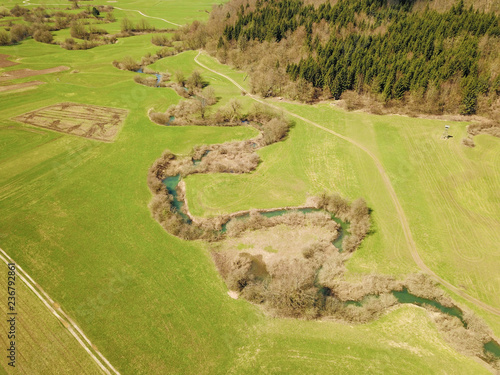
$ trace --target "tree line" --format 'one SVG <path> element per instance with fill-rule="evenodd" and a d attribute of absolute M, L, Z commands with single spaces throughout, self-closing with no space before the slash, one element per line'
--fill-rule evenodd
<path fill-rule="evenodd" d="M 432 112 L 459 110 L 461 114 L 469 115 L 477 112 L 479 98 L 489 95 L 490 103 L 498 98 L 500 91 L 500 74 L 494 69 L 496 55 L 489 50 L 500 46 L 500 19 L 496 14 L 480 12 L 471 7 L 466 8 L 461 0 L 444 13 L 428 9 L 417 12 L 412 10 L 412 1 L 400 1 L 391 5 L 385 0 L 340 0 L 334 5 L 327 1 L 317 6 L 307 5 L 300 0 L 233 0 L 227 6 L 215 8 L 206 29 L 213 32 L 211 40 L 206 43 L 218 57 L 240 68 L 250 68 L 255 82 L 259 80 L 271 82 L 272 87 L 266 87 L 260 94 L 287 96 L 287 85 L 290 81 L 305 88 L 309 95 L 309 100 L 322 96 L 340 99 L 346 91 L 374 95 L 383 102 L 404 102 L 412 95 L 427 100 Z M 273 77 L 248 56 L 243 55 L 261 51 L 259 45 L 268 47 L 266 55 L 260 57 L 266 61 L 267 70 L 286 75 L 289 82 Z M 273 52 L 283 50 L 284 45 L 295 51 L 294 57 Z M 263 74 L 267 79 L 258 76 Z"/>

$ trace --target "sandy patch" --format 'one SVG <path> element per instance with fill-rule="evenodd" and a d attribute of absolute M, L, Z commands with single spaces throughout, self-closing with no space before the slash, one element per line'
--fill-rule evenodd
<path fill-rule="evenodd" d="M 38 81 L 30 81 L 32 82 L 27 82 L 23 83 L 10 85 L 4 86 L 0 86 L 0 92 L 4 92 L 9 91 L 24 89 L 33 88 L 38 85 L 44 84 L 46 82 Z"/>
<path fill-rule="evenodd" d="M 3 73 L 0 77 L 0 82 L 33 76 L 54 73 L 69 70 L 69 68 L 65 66 L 59 66 L 57 67 L 40 70 L 25 69 L 15 70 Z"/>
<path fill-rule="evenodd" d="M 229 292 L 228 290 L 228 295 L 233 299 L 238 299 L 239 295 L 240 294 L 236 291 L 234 291 L 230 290 Z"/>

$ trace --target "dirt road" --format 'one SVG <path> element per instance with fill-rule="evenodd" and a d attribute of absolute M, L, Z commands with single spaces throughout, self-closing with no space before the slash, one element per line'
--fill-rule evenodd
<path fill-rule="evenodd" d="M 58 306 L 36 282 L 16 263 L 16 275 L 42 302 L 49 310 L 63 325 L 85 350 L 103 372 L 108 375 L 118 375 L 120 374 L 91 342 L 83 332 L 69 316 Z M 0 259 L 7 264 L 16 262 L 4 251 L 0 247 Z"/>
<path fill-rule="evenodd" d="M 148 18 L 157 19 L 173 25 L 175 26 L 179 26 L 180 27 L 181 25 L 167 20 L 163 18 L 151 16 L 149 16 L 145 14 L 138 10 L 134 9 L 127 9 L 114 6 L 114 8 L 119 10 L 126 11 L 133 11 L 138 13 L 143 16 Z"/>
<path fill-rule="evenodd" d="M 491 306 L 471 296 L 439 276 L 428 267 L 423 261 L 418 252 L 417 247 L 412 235 L 408 221 L 397 195 L 393 187 L 389 177 L 382 164 L 376 156 L 370 150 L 360 143 L 354 140 L 303 117 L 287 110 L 269 103 L 250 93 L 235 81 L 229 77 L 210 68 L 200 62 L 198 58 L 201 53 L 201 50 L 194 60 L 199 66 L 228 80 L 254 100 L 258 102 L 283 112 L 344 140 L 354 145 L 364 151 L 373 161 L 382 178 L 384 183 L 396 209 L 398 217 L 404 232 L 406 242 L 414 261 L 421 270 L 430 275 L 437 281 L 465 299 L 491 313 L 500 316 L 500 309 Z"/>

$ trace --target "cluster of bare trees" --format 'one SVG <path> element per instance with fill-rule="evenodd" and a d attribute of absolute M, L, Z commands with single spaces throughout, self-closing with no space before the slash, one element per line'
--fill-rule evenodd
<path fill-rule="evenodd" d="M 267 217 L 256 210 L 251 210 L 247 219 L 241 220 L 232 220 L 226 225 L 228 237 L 237 237 L 248 231 L 254 231 L 274 227 L 280 225 L 285 225 L 289 227 L 296 227 L 296 228 L 308 226 L 309 227 L 313 226 L 325 229 L 330 233 L 329 243 L 333 242 L 338 236 L 339 224 L 332 220 L 331 215 L 325 212 L 317 212 L 305 213 L 298 211 L 292 210 L 279 216 Z M 315 252 L 314 248 L 307 248 L 304 253 L 311 254 Z M 303 255 L 307 258 L 310 256 Z"/>
<path fill-rule="evenodd" d="M 469 147 L 476 147 L 474 142 L 473 137 L 480 134 L 486 134 L 497 137 L 500 137 L 500 122 L 488 121 L 484 122 L 472 124 L 467 127 L 468 137 L 462 139 L 462 145 Z"/>
<path fill-rule="evenodd" d="M 138 75 L 134 77 L 134 81 L 139 84 L 150 87 L 166 87 L 166 83 L 164 81 L 163 76 L 162 74 L 159 83 L 158 80 L 155 76 L 150 76 Z"/>
<path fill-rule="evenodd" d="M 220 272 L 230 289 L 239 292 L 240 296 L 254 303 L 260 304 L 270 313 L 277 316 L 311 319 L 323 318 L 340 320 L 352 323 L 362 323 L 374 320 L 399 303 L 392 292 L 406 288 L 415 296 L 436 300 L 445 306 L 456 307 L 452 300 L 433 282 L 424 274 L 411 274 L 404 280 L 397 280 L 390 276 L 378 275 L 366 275 L 356 282 L 345 281 L 343 277 L 345 270 L 344 264 L 350 255 L 338 253 L 332 245 L 327 243 L 318 243 L 303 249 L 302 257 L 293 257 L 289 255 L 271 254 L 264 259 L 262 255 L 239 251 L 229 252 L 213 252 L 213 258 Z M 479 357 L 498 367 L 499 360 L 484 353 L 483 345 L 492 340 L 492 333 L 485 323 L 470 311 L 464 310 L 460 318 L 449 315 L 432 306 L 423 304 L 446 340 L 462 353 Z"/>
<path fill-rule="evenodd" d="M 326 210 L 345 221 L 350 222 L 350 235 L 344 239 L 343 247 L 345 251 L 350 252 L 354 251 L 359 245 L 363 239 L 368 234 L 370 227 L 370 211 L 364 199 L 360 198 L 354 201 L 350 205 L 348 201 L 337 194 L 327 195 L 328 194 L 323 194 L 318 197 L 316 204 L 318 207 Z"/>
<path fill-rule="evenodd" d="M 254 147 L 262 147 L 280 141 L 285 138 L 292 124 L 291 122 L 285 119 L 283 115 L 269 109 L 260 104 L 254 104 L 248 113 L 243 113 L 241 103 L 236 99 L 230 100 L 226 105 L 219 108 L 214 112 L 209 113 L 209 107 L 216 103 L 217 99 L 215 93 L 211 87 L 207 87 L 201 90 L 199 86 L 189 82 L 196 73 L 195 71 L 192 76 L 186 80 L 180 77 L 176 74 L 177 85 L 184 88 L 185 95 L 192 93 L 192 98 L 171 106 L 164 113 L 158 112 L 151 112 L 150 115 L 151 120 L 162 125 L 176 125 L 235 126 L 245 123 L 254 127 L 261 132 L 261 136 L 252 141 Z"/>
<path fill-rule="evenodd" d="M 115 60 L 111 63 L 117 68 L 123 70 L 127 70 L 135 72 L 141 68 L 146 73 L 157 73 L 146 66 L 152 64 L 158 60 L 165 57 L 175 55 L 177 51 L 165 47 L 158 51 L 154 54 L 148 53 L 140 59 L 142 61 L 136 61 L 133 57 L 129 56 L 125 56 L 121 61 Z"/>
<path fill-rule="evenodd" d="M 173 43 L 171 39 L 165 34 L 156 34 L 152 36 L 152 44 L 156 45 L 157 46 L 168 47 L 172 47 L 173 45 Z"/>
<path fill-rule="evenodd" d="M 142 18 L 135 24 L 129 19 L 127 18 L 123 18 L 121 22 L 121 29 L 122 33 L 127 33 L 131 34 L 134 32 L 147 32 L 156 31 L 155 27 L 150 25 L 148 21 L 146 19 Z"/>

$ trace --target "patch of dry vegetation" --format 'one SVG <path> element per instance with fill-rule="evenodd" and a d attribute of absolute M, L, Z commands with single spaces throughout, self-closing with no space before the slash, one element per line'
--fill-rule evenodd
<path fill-rule="evenodd" d="M 23 78 L 40 75 L 55 73 L 64 71 L 70 69 L 65 66 L 59 66 L 57 67 L 44 69 L 40 70 L 24 69 L 14 70 L 3 73 L 0 77 L 0 82 L 18 79 Z"/>
<path fill-rule="evenodd" d="M 390 276 L 382 275 L 368 275 L 355 282 L 344 280 L 345 264 L 351 254 L 340 253 L 329 242 L 321 241 L 305 245 L 300 241 L 287 242 L 288 248 L 284 251 L 270 253 L 256 247 L 249 246 L 243 250 L 221 246 L 211 253 L 219 271 L 231 291 L 253 303 L 261 305 L 267 312 L 275 316 L 308 319 L 318 319 L 322 318 L 338 320 L 350 323 L 364 323 L 378 318 L 390 308 L 400 304 L 392 292 L 407 289 L 416 296 L 437 301 L 446 307 L 456 307 L 452 300 L 433 281 L 423 274 L 411 274 L 404 280 L 398 280 Z M 429 305 L 424 304 L 436 326 L 446 339 L 461 353 L 481 358 L 494 367 L 499 368 L 497 359 L 485 353 L 484 344 L 492 340 L 493 334 L 484 322 L 470 311 L 463 310 L 462 319 L 448 315 Z M 257 237 L 259 231 L 264 243 L 268 237 L 268 231 L 257 230 L 252 236 Z"/>
<path fill-rule="evenodd" d="M 260 104 L 254 104 L 247 114 L 242 113 L 242 104 L 234 98 L 226 105 L 212 113 L 208 112 L 210 106 L 216 103 L 216 97 L 210 86 L 202 90 L 199 86 L 194 86 L 187 83 L 184 92 L 186 96 L 192 96 L 189 100 L 182 101 L 178 104 L 170 106 L 166 112 L 150 112 L 150 119 L 161 125 L 176 125 L 180 126 L 187 125 L 210 126 L 240 126 L 244 123 L 255 128 L 260 131 L 261 135 L 251 141 L 235 143 L 218 147 L 214 146 L 212 149 L 206 148 L 202 151 L 215 151 L 221 154 L 234 154 L 231 158 L 235 159 L 237 153 L 251 154 L 257 148 L 281 141 L 287 136 L 292 123 L 284 118 L 283 114 L 271 111 Z"/>
<path fill-rule="evenodd" d="M 487 134 L 496 137 L 500 137 L 500 123 L 491 121 L 476 123 L 468 126 L 467 129 L 469 136 L 462 139 L 462 144 L 467 147 L 476 147 L 474 142 L 473 137 L 480 134 Z"/>
<path fill-rule="evenodd" d="M 108 33 L 105 29 L 99 27 L 96 25 L 111 23 L 116 21 L 113 12 L 114 8 L 110 6 L 101 6 L 89 7 L 77 13 L 73 12 L 65 12 L 72 9 L 70 8 L 48 9 L 42 6 L 31 9 L 16 4 L 10 11 L 4 11 L 3 16 L 11 16 L 12 18 L 9 22 L 9 27 L 0 31 L 0 45 L 16 44 L 30 37 L 39 42 L 50 44 L 55 43 L 51 32 L 69 28 L 72 38 L 68 38 L 62 43 L 56 42 L 56 44 L 60 44 L 62 48 L 73 50 L 80 49 L 87 49 L 106 44 L 111 44 L 116 42 L 118 36 L 129 36 L 120 34 L 113 35 Z M 80 9 L 75 1 L 73 9 Z M 81 44 L 73 38 L 82 40 Z"/>
<path fill-rule="evenodd" d="M 140 62 L 136 61 L 135 59 L 130 56 L 125 56 L 122 61 L 114 60 L 112 63 L 115 67 L 122 70 L 126 70 L 135 72 L 142 68 L 145 73 L 154 73 L 154 71 L 148 71 L 147 65 L 152 64 L 158 60 L 165 57 L 170 56 L 177 54 L 177 50 L 172 50 L 166 47 L 158 51 L 154 54 L 149 53 L 142 57 Z"/>
<path fill-rule="evenodd" d="M 198 173 L 247 173 L 255 169 L 260 160 L 254 150 L 283 139 L 290 125 L 283 117 L 258 105 L 243 116 L 236 101 L 212 114 L 201 116 L 195 109 L 194 99 L 190 99 L 168 109 L 163 115 L 171 123 L 178 125 L 203 125 L 236 126 L 244 120 L 261 131 L 259 136 L 251 140 L 214 145 L 207 145 L 196 147 L 190 157 L 178 158 L 168 150 L 153 164 L 148 177 L 148 184 L 154 196 L 150 206 L 154 216 L 168 232 L 185 239 L 203 239 L 212 242 L 212 256 L 218 270 L 233 296 L 237 295 L 263 307 L 265 311 L 274 316 L 307 319 L 333 319 L 353 323 L 363 323 L 377 318 L 399 303 L 393 292 L 406 289 L 415 296 L 436 301 L 447 307 L 456 307 L 453 301 L 430 279 L 422 274 L 410 275 L 404 281 L 385 275 L 366 275 L 355 281 L 345 280 L 346 263 L 370 230 L 370 210 L 362 198 L 351 202 L 336 194 L 324 194 L 308 199 L 309 206 L 319 211 L 307 214 L 297 211 L 291 211 L 279 216 L 267 217 L 256 210 L 211 218 L 198 219 L 189 214 L 184 196 L 184 184 L 180 182 L 177 189 L 177 199 L 185 202 L 181 210 L 190 220 L 186 220 L 172 206 L 173 197 L 162 182 L 165 177 Z M 493 338 L 487 326 L 470 312 L 464 312 L 462 320 L 450 317 L 425 304 L 443 335 L 462 353 L 485 358 L 483 345 Z M 333 244 L 339 233 L 339 225 L 331 219 L 334 216 L 350 223 L 350 234 L 343 239 L 343 252 L 339 251 Z M 185 81 L 182 76 L 177 78 L 179 84 Z M 175 121 L 171 122 L 169 116 L 175 116 Z"/>

